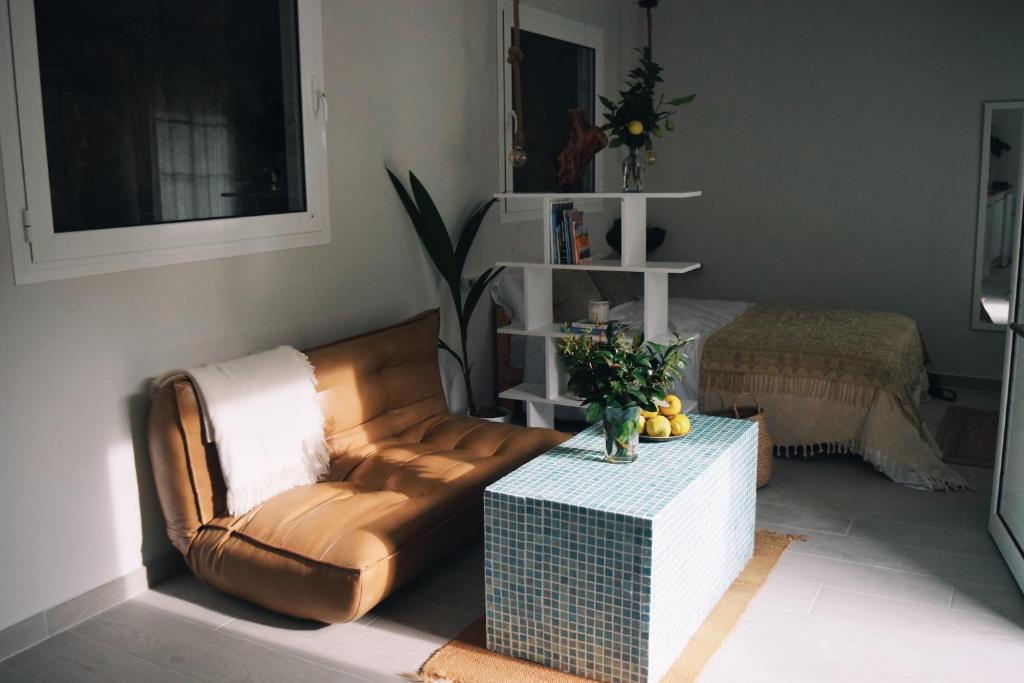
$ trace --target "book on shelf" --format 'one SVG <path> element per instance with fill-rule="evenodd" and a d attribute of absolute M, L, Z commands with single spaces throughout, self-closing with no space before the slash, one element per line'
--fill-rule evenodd
<path fill-rule="evenodd" d="M 550 221 L 551 243 L 550 245 L 551 263 L 556 264 L 569 263 L 566 259 L 567 240 L 563 226 L 565 213 L 572 210 L 573 206 L 573 202 L 561 202 L 551 204 L 551 216 Z"/>
<path fill-rule="evenodd" d="M 608 322 L 601 323 L 597 323 L 587 320 L 581 320 L 563 325 L 562 331 L 568 333 L 586 335 L 603 338 L 607 334 Z"/>
<path fill-rule="evenodd" d="M 585 224 L 583 212 L 575 209 L 573 202 L 559 202 L 551 204 L 550 229 L 550 245 L 551 263 L 570 265 L 590 263 L 592 259 L 590 248 L 589 232 Z"/>
<path fill-rule="evenodd" d="M 590 248 L 589 234 L 584 219 L 583 212 L 579 211 L 574 211 L 571 217 L 571 232 L 573 244 L 573 263 L 583 264 L 592 262 Z"/>

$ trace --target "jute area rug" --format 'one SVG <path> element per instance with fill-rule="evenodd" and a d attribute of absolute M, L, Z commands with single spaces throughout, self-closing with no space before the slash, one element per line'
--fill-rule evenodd
<path fill-rule="evenodd" d="M 755 538 L 755 546 L 752 558 L 696 633 L 662 681 L 668 683 L 695 681 L 706 664 L 732 630 L 777 563 L 784 551 L 796 537 L 758 529 Z M 460 634 L 433 654 L 416 675 L 408 675 L 409 680 L 428 681 L 447 681 L 451 683 L 484 683 L 513 682 L 548 683 L 587 683 L 589 679 L 489 651 L 485 646 L 485 620 L 481 618 L 471 624 Z"/>
<path fill-rule="evenodd" d="M 998 411 L 955 406 L 949 406 L 941 418 L 936 435 L 936 440 L 943 455 L 943 461 L 947 463 L 990 468 L 994 466 L 998 427 Z"/>

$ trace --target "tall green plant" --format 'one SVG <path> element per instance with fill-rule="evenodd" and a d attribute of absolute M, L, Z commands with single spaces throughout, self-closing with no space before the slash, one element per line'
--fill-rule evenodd
<path fill-rule="evenodd" d="M 391 170 L 387 169 L 392 184 L 397 192 L 419 238 L 435 268 L 447 285 L 458 320 L 461 347 L 461 354 L 439 338 L 438 346 L 452 356 L 458 364 L 463 377 L 470 414 L 478 412 L 471 381 L 472 364 L 468 358 L 467 345 L 469 325 L 473 312 L 491 282 L 504 268 L 488 268 L 476 280 L 464 298 L 462 291 L 462 279 L 469 252 L 487 213 L 496 200 L 492 198 L 477 206 L 465 221 L 454 245 L 447 227 L 429 193 L 416 176 L 410 171 L 409 178 L 412 196 L 406 189 L 402 182 Z"/>

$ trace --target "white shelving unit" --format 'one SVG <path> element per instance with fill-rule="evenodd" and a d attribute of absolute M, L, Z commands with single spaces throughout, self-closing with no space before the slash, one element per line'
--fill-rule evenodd
<path fill-rule="evenodd" d="M 580 406 L 580 401 L 566 394 L 565 381 L 557 354 L 557 340 L 562 336 L 561 321 L 553 321 L 552 271 L 558 269 L 572 269 L 634 272 L 643 274 L 644 318 L 642 331 L 648 340 L 666 339 L 670 336 L 668 316 L 668 276 L 674 274 L 682 274 L 701 269 L 701 263 L 657 261 L 647 262 L 646 254 L 647 199 L 687 199 L 701 197 L 701 191 L 672 193 L 632 193 L 494 194 L 495 199 L 532 199 L 543 202 L 541 229 L 537 234 L 543 245 L 543 262 L 501 261 L 495 265 L 523 269 L 524 278 L 524 324 L 520 326 L 511 325 L 498 329 L 498 333 L 543 337 L 545 348 L 545 379 L 543 383 L 524 383 L 501 392 L 501 398 L 525 401 L 528 426 L 552 427 L 554 423 L 554 409 L 555 405 Z M 622 239 L 620 259 L 595 260 L 591 263 L 572 265 L 552 263 L 550 244 L 550 220 L 552 204 L 586 199 L 620 199 Z"/>

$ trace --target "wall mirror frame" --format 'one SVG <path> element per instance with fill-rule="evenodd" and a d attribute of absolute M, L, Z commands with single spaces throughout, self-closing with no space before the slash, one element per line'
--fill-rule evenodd
<path fill-rule="evenodd" d="M 579 103 L 580 108 L 591 110 L 595 121 L 600 122 L 600 97 L 604 93 L 604 32 L 598 27 L 523 4 L 520 8 L 520 23 L 522 31 L 548 42 L 570 46 L 589 53 L 591 61 L 589 78 L 592 86 L 588 103 Z M 499 184 L 502 192 L 517 192 L 514 182 L 515 171 L 507 157 L 512 145 L 513 129 L 511 68 L 507 61 L 513 23 L 513 6 L 511 0 L 495 0 L 496 9 L 498 96 L 498 142 L 497 153 Z M 552 120 L 538 119 L 535 111 L 529 111 L 530 99 L 543 100 L 549 93 L 536 89 L 554 86 L 552 82 L 539 84 L 526 73 L 523 79 L 523 91 L 527 111 L 524 128 L 528 151 L 546 125 L 563 124 L 561 113 Z M 499 203 L 500 222 L 507 223 L 538 219 L 543 215 L 536 201 L 506 199 Z M 599 154 L 594 163 L 591 189 L 599 191 L 604 187 L 603 157 Z M 601 200 L 589 200 L 576 201 L 576 208 L 594 213 L 603 209 Z M 534 152 L 528 163 L 554 165 L 553 153 L 547 158 Z M 531 59 L 530 52 L 524 47 L 524 65 Z M 557 80 L 558 69 L 549 74 L 549 81 Z M 553 186 L 542 191 L 557 192 L 558 188 Z M 540 188 L 528 188 L 536 192 Z"/>
<path fill-rule="evenodd" d="M 971 328 L 975 330 L 1004 331 L 1010 316 L 1010 292 L 1012 288 L 1013 253 L 1016 237 L 1021 225 L 1024 176 L 1024 100 L 988 102 L 984 104 L 980 158 L 975 261 L 972 297 Z"/>

